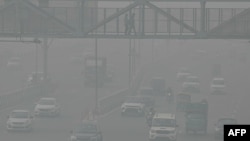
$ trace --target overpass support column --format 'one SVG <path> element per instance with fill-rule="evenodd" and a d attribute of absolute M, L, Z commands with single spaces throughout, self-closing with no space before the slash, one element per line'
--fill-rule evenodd
<path fill-rule="evenodd" d="M 80 28 L 79 32 L 84 32 L 84 8 L 85 0 L 80 0 L 80 13 L 79 14 L 80 24 L 79 28 Z"/>
<path fill-rule="evenodd" d="M 201 19 L 200 24 L 201 22 L 199 36 L 202 37 L 204 37 L 206 33 L 206 0 L 202 0 L 200 1 L 201 7 L 201 13 L 200 17 L 201 15 L 200 21 Z"/>

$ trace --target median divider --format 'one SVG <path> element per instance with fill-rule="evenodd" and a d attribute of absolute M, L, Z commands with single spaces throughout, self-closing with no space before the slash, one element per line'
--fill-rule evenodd
<path fill-rule="evenodd" d="M 99 100 L 99 115 L 102 115 L 107 113 L 122 105 L 121 104 L 124 102 L 124 101 L 127 96 L 132 95 L 136 95 L 137 93 L 137 91 L 140 86 L 142 79 L 143 81 L 143 77 L 145 70 L 145 69 L 141 68 L 143 69 L 139 69 L 131 83 L 131 88 L 129 89 L 130 88 L 123 89 L 109 96 L 103 98 Z"/>
<path fill-rule="evenodd" d="M 124 98 L 128 95 L 128 91 L 130 90 L 127 89 L 123 89 L 113 94 L 112 95 L 102 99 L 99 102 L 99 111 L 100 113 L 98 114 L 102 115 L 111 111 L 121 104 L 124 100 Z"/>
<path fill-rule="evenodd" d="M 5 94 L 0 96 L 0 109 L 8 108 L 9 107 L 14 106 L 23 102 L 29 102 L 36 98 L 43 96 L 44 96 L 54 91 L 53 85 L 49 84 L 45 82 L 43 83 L 42 83 L 35 85 L 28 86 L 11 92 Z"/>

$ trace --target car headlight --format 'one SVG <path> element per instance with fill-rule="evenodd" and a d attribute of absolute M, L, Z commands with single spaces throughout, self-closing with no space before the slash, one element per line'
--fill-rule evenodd
<path fill-rule="evenodd" d="M 36 107 L 34 111 L 37 112 L 40 110 Z"/>
<path fill-rule="evenodd" d="M 152 133 L 156 133 L 156 130 L 151 129 L 150 132 Z"/>
<path fill-rule="evenodd" d="M 12 123 L 9 121 L 7 121 L 7 125 L 11 125 Z"/>
<path fill-rule="evenodd" d="M 76 136 L 72 136 L 71 135 L 70 140 L 73 141 L 77 140 Z"/>
<path fill-rule="evenodd" d="M 97 137 L 95 136 L 94 136 L 89 139 L 92 141 L 97 141 Z"/>
<path fill-rule="evenodd" d="M 217 131 L 220 131 L 220 128 L 217 128 L 216 126 L 215 131 L 219 132 Z"/>

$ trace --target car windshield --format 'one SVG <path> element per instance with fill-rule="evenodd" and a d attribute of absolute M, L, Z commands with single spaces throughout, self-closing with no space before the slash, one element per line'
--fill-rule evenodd
<path fill-rule="evenodd" d="M 152 126 L 155 127 L 175 127 L 176 125 L 176 120 L 172 119 L 168 119 L 158 118 L 154 118 L 152 122 Z"/>
<path fill-rule="evenodd" d="M 218 127 L 222 127 L 226 124 L 237 124 L 237 121 L 234 119 L 220 119 L 218 122 Z"/>
<path fill-rule="evenodd" d="M 97 132 L 97 125 L 90 123 L 85 123 L 80 125 L 73 131 L 76 133 L 93 133 Z"/>
<path fill-rule="evenodd" d="M 200 119 L 204 118 L 204 115 L 202 114 L 189 114 L 188 117 L 190 119 Z"/>
<path fill-rule="evenodd" d="M 141 103 L 143 99 L 139 97 L 129 97 L 124 101 L 127 103 Z"/>
<path fill-rule="evenodd" d="M 224 83 L 225 85 L 224 80 L 220 79 L 222 80 L 213 80 L 213 84 L 216 85 L 224 85 Z"/>
<path fill-rule="evenodd" d="M 49 99 L 42 99 L 38 102 L 39 104 L 40 105 L 55 105 L 55 100 Z"/>
<path fill-rule="evenodd" d="M 23 112 L 19 111 L 21 112 L 12 112 L 10 116 L 12 118 L 28 118 L 29 116 L 29 112 Z"/>

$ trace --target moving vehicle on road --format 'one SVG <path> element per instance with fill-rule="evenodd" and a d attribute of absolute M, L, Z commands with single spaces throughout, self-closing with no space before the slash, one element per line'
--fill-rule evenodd
<path fill-rule="evenodd" d="M 231 124 L 237 124 L 237 120 L 234 118 L 225 117 L 223 118 L 218 119 L 217 123 L 215 123 L 215 137 L 216 139 L 223 138 L 224 130 L 224 125 Z"/>
<path fill-rule="evenodd" d="M 145 113 L 145 105 L 143 103 L 142 99 L 140 97 L 136 96 L 130 96 L 128 97 L 127 97 L 125 101 L 122 105 L 121 108 L 122 110 L 121 115 L 123 116 L 128 115 L 132 115 L 143 116 Z"/>
<path fill-rule="evenodd" d="M 155 105 L 155 97 L 151 96 L 141 95 L 137 96 L 142 99 L 142 105 L 143 103 L 145 107 L 154 107 Z"/>
<path fill-rule="evenodd" d="M 149 87 L 142 87 L 141 89 L 140 87 L 139 94 L 141 95 L 150 96 L 154 96 L 153 90 L 154 92 L 153 88 Z"/>
<path fill-rule="evenodd" d="M 29 85 L 33 85 L 41 82 L 44 80 L 44 73 L 42 72 L 33 72 L 29 75 L 28 79 L 28 83 Z"/>
<path fill-rule="evenodd" d="M 220 77 L 222 73 L 222 65 L 220 64 L 214 64 L 212 68 L 212 76 L 215 77 Z"/>
<path fill-rule="evenodd" d="M 153 118 L 152 120 L 152 124 L 150 128 L 149 135 L 149 140 L 152 141 L 159 139 L 165 139 L 172 141 L 176 141 L 177 137 L 177 132 L 178 134 L 177 128 L 178 126 L 176 122 L 176 118 L 175 114 L 167 113 L 156 113 Z"/>
<path fill-rule="evenodd" d="M 33 127 L 33 117 L 29 111 L 27 110 L 13 110 L 7 118 L 8 118 L 7 123 L 7 130 L 10 131 L 15 131 L 13 130 L 18 131 L 16 130 L 21 131 L 31 131 Z"/>
<path fill-rule="evenodd" d="M 225 83 L 225 82 L 224 78 L 214 78 L 211 83 L 210 90 L 211 88 L 211 94 L 217 95 L 220 94 L 225 94 L 226 93 L 225 88 L 226 88 Z"/>
<path fill-rule="evenodd" d="M 176 107 L 177 111 L 181 112 L 185 112 L 186 110 L 187 105 L 191 102 L 191 95 L 190 94 L 180 93 L 176 95 L 178 96 L 177 97 L 176 104 L 177 104 Z"/>
<path fill-rule="evenodd" d="M 192 93 L 190 94 L 195 93 L 200 93 L 200 81 L 198 77 L 196 76 L 188 76 L 186 80 L 183 84 L 182 87 L 182 91 L 185 93 Z"/>
<path fill-rule="evenodd" d="M 153 93 L 153 89 L 149 87 L 144 87 L 140 89 L 139 92 L 139 97 L 141 97 L 143 102 L 143 105 L 144 103 L 146 107 L 153 107 L 155 104 L 155 97 Z"/>
<path fill-rule="evenodd" d="M 94 56 L 86 56 L 84 59 L 84 72 L 83 70 L 84 78 L 84 84 L 87 86 L 95 86 L 96 82 L 96 57 Z M 107 58 L 105 57 L 98 57 L 97 60 L 98 79 L 98 87 L 102 87 L 103 86 L 105 82 L 109 82 L 107 80 L 109 79 L 107 73 Z"/>
<path fill-rule="evenodd" d="M 103 139 L 101 130 L 99 125 L 97 121 L 95 120 L 84 120 L 82 123 L 78 124 L 78 126 L 74 129 L 70 131 L 71 136 L 70 137 L 70 141 L 102 141 Z"/>
<path fill-rule="evenodd" d="M 37 104 L 36 102 L 35 111 L 35 116 L 56 116 L 60 115 L 60 110 L 61 112 L 60 106 L 57 102 L 55 98 L 51 98 L 47 97 L 49 98 L 41 98 L 38 102 Z"/>
<path fill-rule="evenodd" d="M 10 59 L 7 63 L 7 68 L 15 70 L 17 70 L 21 69 L 21 58 L 17 57 L 14 57 L 10 58 Z"/>
<path fill-rule="evenodd" d="M 192 132 L 196 134 L 197 133 L 202 133 L 206 134 L 207 132 L 208 113 L 208 104 L 206 100 L 205 99 L 199 102 L 192 102 L 187 104 L 185 117 L 186 119 L 185 124 L 186 122 L 186 133 L 190 133 Z"/>
<path fill-rule="evenodd" d="M 177 81 L 182 82 L 186 81 L 187 77 L 191 75 L 191 74 L 187 68 L 181 68 L 181 69 L 177 74 Z"/>
<path fill-rule="evenodd" d="M 165 95 L 166 89 L 165 91 L 166 84 L 166 80 L 164 78 L 160 77 L 153 77 L 151 81 L 151 86 L 153 90 L 153 94 L 162 96 L 166 96 Z"/>

